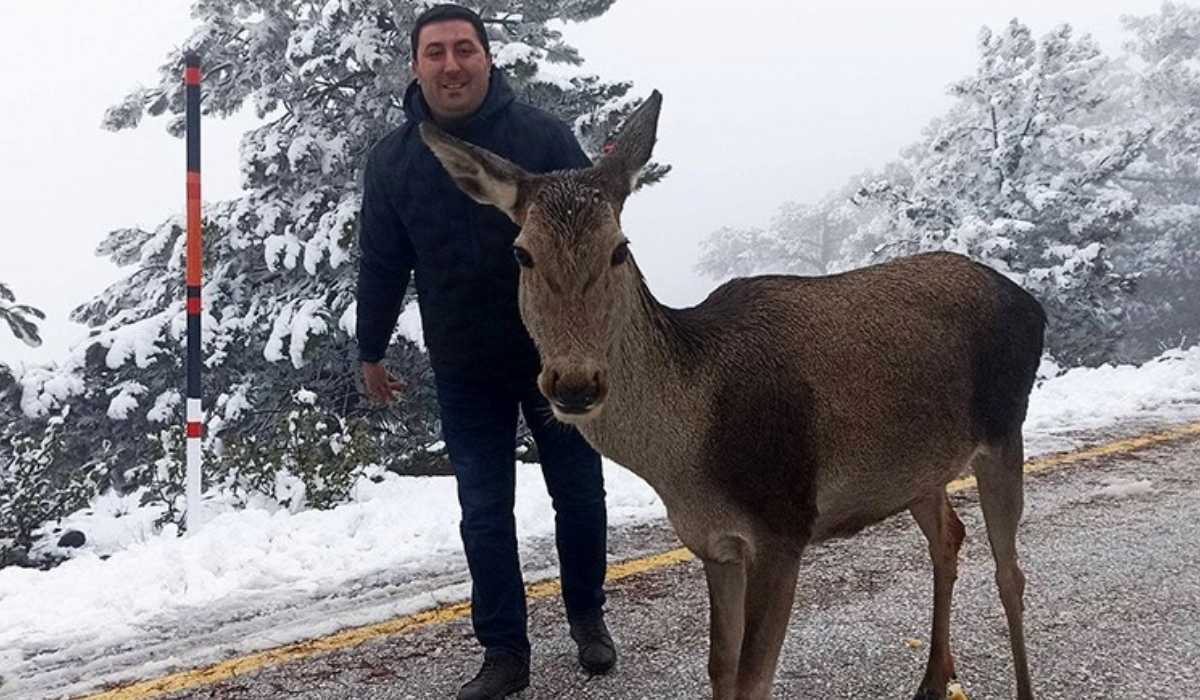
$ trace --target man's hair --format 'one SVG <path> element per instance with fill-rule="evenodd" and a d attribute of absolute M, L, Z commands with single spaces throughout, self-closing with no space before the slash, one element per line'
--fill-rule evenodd
<path fill-rule="evenodd" d="M 418 55 L 419 35 L 423 27 L 432 23 L 455 20 L 461 20 L 469 22 L 473 26 L 486 55 L 490 55 L 490 46 L 481 17 L 474 11 L 466 7 L 455 4 L 440 4 L 429 8 L 417 17 L 411 33 L 411 48 L 413 61 L 417 61 Z"/>

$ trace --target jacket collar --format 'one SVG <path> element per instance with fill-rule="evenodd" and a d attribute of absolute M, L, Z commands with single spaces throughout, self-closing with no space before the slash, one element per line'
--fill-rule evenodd
<path fill-rule="evenodd" d="M 462 123 L 449 131 L 460 133 L 467 132 L 488 121 L 511 104 L 515 100 L 515 96 L 507 80 L 501 71 L 493 67 L 490 74 L 488 92 L 479 109 Z M 415 79 L 407 87 L 404 98 L 404 111 L 409 122 L 418 123 L 432 118 L 431 112 Z"/>

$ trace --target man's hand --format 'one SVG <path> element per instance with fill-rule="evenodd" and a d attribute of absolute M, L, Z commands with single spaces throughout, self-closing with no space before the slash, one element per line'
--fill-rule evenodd
<path fill-rule="evenodd" d="M 362 364 L 363 378 L 367 396 L 373 401 L 383 404 L 389 404 L 393 401 L 395 393 L 403 391 L 405 387 L 404 383 L 392 376 L 381 363 L 364 362 Z"/>

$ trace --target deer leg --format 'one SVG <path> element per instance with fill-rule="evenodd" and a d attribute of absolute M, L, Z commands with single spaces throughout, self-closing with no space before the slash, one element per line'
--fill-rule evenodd
<path fill-rule="evenodd" d="M 800 556 L 793 542 L 770 547 L 760 547 L 758 555 L 749 568 L 745 603 L 746 629 L 741 648 L 737 682 L 737 700 L 766 700 L 770 697 L 779 656 L 787 631 L 794 599 Z"/>
<path fill-rule="evenodd" d="M 731 700 L 735 699 L 739 658 L 745 627 L 744 607 L 746 594 L 747 564 L 743 544 L 740 540 L 732 543 L 730 547 L 720 547 L 719 558 L 704 557 L 703 562 L 709 591 L 710 613 L 710 649 L 708 669 L 713 691 L 713 700 Z"/>
<path fill-rule="evenodd" d="M 950 648 L 949 635 L 952 594 L 957 575 L 958 552 L 966 532 L 943 491 L 939 491 L 911 505 L 910 511 L 928 541 L 934 574 L 934 594 L 933 619 L 930 640 L 930 654 L 925 675 L 913 700 L 945 700 L 948 683 L 956 677 L 953 655 Z"/>
<path fill-rule="evenodd" d="M 1021 433 L 1017 432 L 1006 443 L 992 447 L 990 451 L 980 454 L 974 462 L 981 505 L 996 567 L 996 579 L 1000 596 L 1006 615 L 1013 656 L 1018 700 L 1032 700 L 1033 696 L 1029 674 L 1023 627 L 1023 597 L 1025 578 L 1018 564 L 1016 545 L 1016 532 L 1023 510 L 1023 449 Z"/>

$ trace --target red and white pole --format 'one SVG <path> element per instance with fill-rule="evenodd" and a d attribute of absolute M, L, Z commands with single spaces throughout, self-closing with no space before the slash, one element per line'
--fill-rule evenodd
<path fill-rule="evenodd" d="M 186 268 L 187 332 L 187 389 L 186 508 L 185 523 L 189 529 L 199 525 L 201 486 L 201 442 L 203 435 L 203 418 L 201 398 L 201 280 L 202 258 L 201 231 L 200 117 L 200 63 L 198 54 L 187 53 L 185 63 L 187 167 L 186 180 L 187 223 Z"/>

